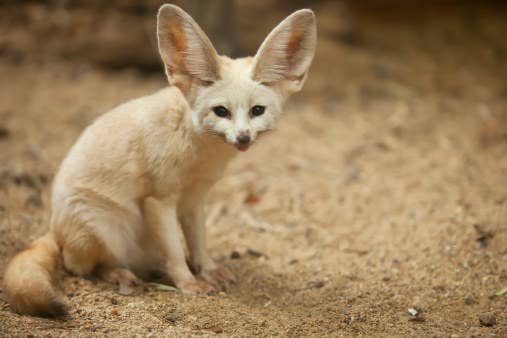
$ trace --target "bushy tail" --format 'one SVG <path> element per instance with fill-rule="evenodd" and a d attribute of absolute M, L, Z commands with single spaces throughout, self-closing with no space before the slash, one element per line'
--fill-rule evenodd
<path fill-rule="evenodd" d="M 56 291 L 53 285 L 53 280 L 58 266 L 60 251 L 58 245 L 50 232 L 34 242 L 24 251 L 14 257 L 5 270 L 3 282 L 3 289 L 12 309 L 17 313 L 41 316 L 59 316 L 67 313 L 67 307 L 65 301 Z"/>

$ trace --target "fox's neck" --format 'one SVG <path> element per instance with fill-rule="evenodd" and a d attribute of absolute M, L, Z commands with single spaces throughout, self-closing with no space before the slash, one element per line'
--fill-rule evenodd
<path fill-rule="evenodd" d="M 208 157 L 212 157 L 216 161 L 217 157 L 227 161 L 239 152 L 233 147 L 225 142 L 221 136 L 207 132 L 198 128 L 192 118 L 192 111 L 187 111 L 184 116 L 181 126 L 182 135 L 185 135 L 187 143 L 191 149 L 188 149 L 202 160 L 204 160 Z"/>
<path fill-rule="evenodd" d="M 179 101 L 181 109 L 175 109 L 171 111 L 162 112 L 158 115 L 153 115 L 153 119 L 149 124 L 154 128 L 146 128 L 143 136 L 144 140 L 144 153 L 141 157 L 145 162 L 148 174 L 152 181 L 157 194 L 163 196 L 174 189 L 175 180 L 182 185 L 194 184 L 197 180 L 203 180 L 207 182 L 213 182 L 220 178 L 227 164 L 238 151 L 232 146 L 225 143 L 222 137 L 197 129 L 191 119 L 192 114 L 188 106 Z"/>

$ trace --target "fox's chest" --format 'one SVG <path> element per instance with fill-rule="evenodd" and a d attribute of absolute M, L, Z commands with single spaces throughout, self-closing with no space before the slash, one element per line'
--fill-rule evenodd
<path fill-rule="evenodd" d="M 224 149 L 222 152 L 220 148 L 207 151 L 203 150 L 198 152 L 186 154 L 172 158 L 166 162 L 164 166 L 154 178 L 153 183 L 153 195 L 158 198 L 165 198 L 179 195 L 183 189 L 191 188 L 192 186 L 201 184 L 212 185 L 222 177 L 227 165 L 233 157 L 235 152 L 234 149 Z"/>

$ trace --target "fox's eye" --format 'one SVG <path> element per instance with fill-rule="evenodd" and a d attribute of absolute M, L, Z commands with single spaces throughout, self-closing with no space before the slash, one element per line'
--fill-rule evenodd
<path fill-rule="evenodd" d="M 230 115 L 230 113 L 225 107 L 221 106 L 217 106 L 212 108 L 213 112 L 218 116 L 223 118 L 231 116 Z"/>
<path fill-rule="evenodd" d="M 256 105 L 251 108 L 251 115 L 254 116 L 259 116 L 263 114 L 265 110 L 265 106 Z"/>

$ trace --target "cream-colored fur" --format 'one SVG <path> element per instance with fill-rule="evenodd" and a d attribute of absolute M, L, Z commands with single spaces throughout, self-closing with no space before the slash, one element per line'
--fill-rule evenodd
<path fill-rule="evenodd" d="M 65 312 L 65 302 L 54 289 L 50 280 L 61 252 L 66 270 L 78 275 L 97 273 L 110 282 L 131 284 L 151 270 L 163 269 L 179 288 L 188 293 L 204 292 L 227 287 L 235 278 L 227 269 L 214 263 L 206 250 L 204 202 L 208 191 L 222 175 L 227 164 L 237 153 L 237 148 L 244 151 L 262 132 L 273 128 L 286 98 L 301 88 L 313 57 L 316 40 L 315 18 L 310 10 L 297 11 L 282 22 L 268 37 L 255 57 L 234 60 L 218 55 L 207 37 L 189 15 L 174 5 L 163 5 L 159 11 L 157 31 L 160 51 L 171 87 L 148 96 L 125 103 L 99 118 L 84 131 L 63 162 L 55 179 L 52 194 L 52 214 L 49 233 L 14 258 L 7 267 L 4 278 L 4 290 L 13 309 L 21 313 L 41 315 L 57 315 Z M 190 256 L 187 264 L 179 227 L 183 230 Z M 252 116 L 252 106 L 265 107 L 262 115 Z M 230 113 L 219 117 L 215 110 L 220 105 Z M 247 141 L 239 141 L 240 135 L 248 136 Z"/>

